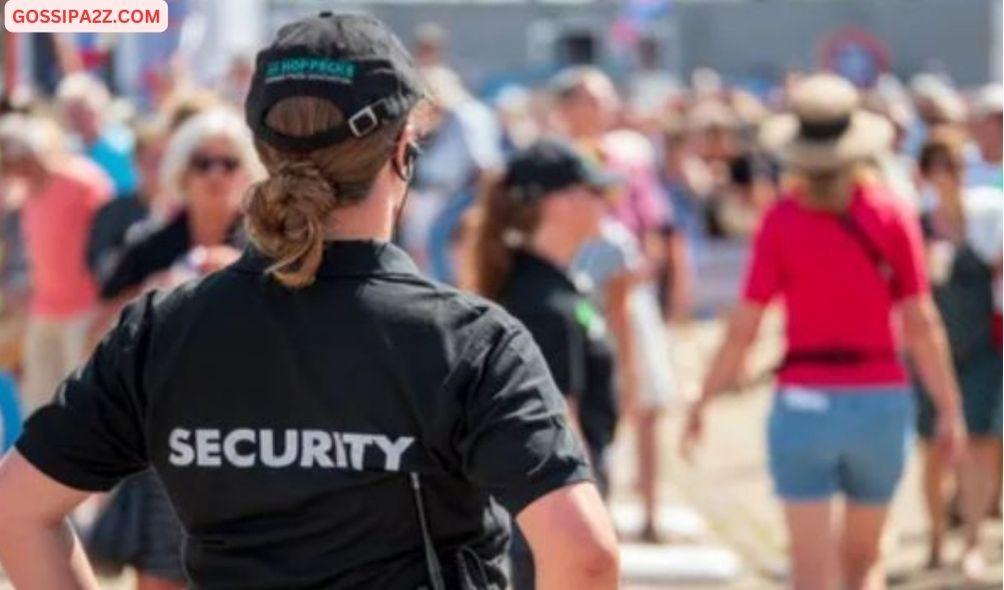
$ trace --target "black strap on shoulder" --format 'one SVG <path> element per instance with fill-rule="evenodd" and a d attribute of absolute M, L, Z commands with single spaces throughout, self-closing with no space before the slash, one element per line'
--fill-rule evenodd
<path fill-rule="evenodd" d="M 893 268 L 882 251 L 850 213 L 846 212 L 841 217 L 841 225 L 861 247 L 874 264 L 883 281 L 888 285 L 891 291 L 896 292 L 897 288 L 897 276 Z"/>
<path fill-rule="evenodd" d="M 435 548 L 428 523 L 422 495 L 420 475 L 413 472 L 409 474 L 420 525 L 426 562 L 431 590 L 446 590 L 441 567 Z"/>

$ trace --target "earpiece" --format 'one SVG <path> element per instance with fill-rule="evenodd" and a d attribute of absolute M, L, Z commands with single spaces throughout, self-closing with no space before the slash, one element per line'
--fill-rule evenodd
<path fill-rule="evenodd" d="M 417 144 L 409 141 L 405 147 L 405 151 L 403 157 L 400 161 L 395 158 L 393 162 L 394 168 L 399 177 L 406 182 L 410 182 L 414 173 L 415 163 L 417 158 L 420 154 L 421 150 Z"/>

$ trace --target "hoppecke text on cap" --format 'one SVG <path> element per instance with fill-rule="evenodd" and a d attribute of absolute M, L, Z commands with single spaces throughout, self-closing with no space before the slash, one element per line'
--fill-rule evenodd
<path fill-rule="evenodd" d="M 265 79 L 266 83 L 289 79 L 331 80 L 342 82 L 351 82 L 355 77 L 357 68 L 356 64 L 352 62 L 330 58 L 314 57 L 299 57 L 295 58 L 285 58 L 267 63 L 265 71 Z"/>

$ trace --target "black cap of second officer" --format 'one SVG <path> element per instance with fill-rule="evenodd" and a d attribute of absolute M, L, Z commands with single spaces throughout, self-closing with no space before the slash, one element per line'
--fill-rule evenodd
<path fill-rule="evenodd" d="M 598 191 L 604 191 L 621 183 L 622 179 L 618 176 L 604 170 L 596 163 L 584 155 L 572 145 L 564 141 L 556 139 L 541 139 L 530 146 L 514 154 L 508 161 L 503 183 L 507 189 L 512 189 L 525 201 L 535 200 L 549 193 L 576 185 L 585 185 Z"/>

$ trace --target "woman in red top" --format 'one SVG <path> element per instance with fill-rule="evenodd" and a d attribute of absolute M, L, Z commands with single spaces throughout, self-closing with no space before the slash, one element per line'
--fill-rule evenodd
<path fill-rule="evenodd" d="M 701 436 L 705 406 L 712 396 L 734 384 L 768 303 L 779 296 L 786 312 L 787 347 L 768 430 L 769 463 L 775 490 L 785 504 L 794 589 L 884 589 L 885 578 L 879 545 L 889 503 L 897 485 L 912 441 L 915 410 L 900 352 L 905 348 L 913 357 L 939 411 L 938 437 L 950 455 L 961 449 L 965 430 L 959 414 L 958 388 L 951 370 L 945 335 L 925 276 L 920 230 L 913 216 L 868 175 L 863 165 L 890 143 L 892 132 L 886 120 L 858 109 L 858 94 L 848 82 L 831 75 L 815 75 L 795 87 L 790 98 L 792 111 L 765 123 L 760 139 L 785 165 L 792 177 L 791 190 L 765 215 L 756 239 L 742 299 L 706 378 L 701 397 L 691 409 L 682 447 L 687 455 Z M 836 493 L 847 498 L 841 527 L 832 519 Z M 902 322 L 902 335 L 895 328 L 894 311 Z"/>

